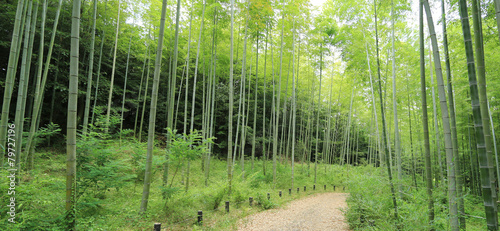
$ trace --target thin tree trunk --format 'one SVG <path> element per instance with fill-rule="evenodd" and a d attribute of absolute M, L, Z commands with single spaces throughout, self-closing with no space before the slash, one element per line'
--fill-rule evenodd
<path fill-rule="evenodd" d="M 429 42 L 429 61 L 431 81 L 431 87 L 433 103 L 434 128 L 435 130 L 435 146 L 434 146 L 436 151 L 439 165 L 438 166 L 438 170 L 440 178 L 439 178 L 441 182 L 445 182 L 445 178 L 444 178 L 442 162 L 440 145 L 439 134 L 439 130 L 437 116 L 436 97 L 435 99 L 434 84 L 432 59 L 431 57 L 432 53 L 432 49 L 430 48 L 431 44 Z M 436 182 L 436 187 L 438 184 L 436 180 Z"/>
<path fill-rule="evenodd" d="M 295 141 L 296 119 L 296 91 L 295 70 L 294 72 L 295 66 L 295 61 L 294 63 L 295 57 L 295 21 L 293 21 L 293 25 L 292 48 L 292 80 L 292 138 L 291 159 L 291 187 L 293 190 L 294 186 L 294 168 L 295 148 Z"/>
<path fill-rule="evenodd" d="M 120 9 L 121 1 L 119 0 L 118 3 L 118 11 L 116 27 L 115 40 L 114 49 L 113 60 L 111 78 L 110 83 L 110 87 L 108 99 L 107 110 L 106 118 L 105 133 L 109 133 L 111 107 L 113 90 L 114 78 L 116 63 L 116 57 L 118 42 L 119 29 L 120 19 Z"/>
<path fill-rule="evenodd" d="M 148 36 L 146 48 L 146 53 L 144 59 L 141 77 L 141 79 L 138 96 L 138 101 L 136 109 L 136 115 L 134 125 L 134 138 L 136 138 L 137 124 L 141 99 L 142 87 L 144 78 L 144 74 L 146 66 L 146 62 L 148 58 L 149 54 L 149 36 Z"/>
<path fill-rule="evenodd" d="M 463 193 L 462 184 L 462 174 L 460 170 L 460 165 L 458 149 L 458 139 L 456 126 L 455 105 L 454 101 L 452 84 L 451 75 L 451 70 L 449 57 L 448 50 L 448 43 L 446 25 L 445 9 L 445 5 L 444 0 L 441 1 L 442 7 L 442 16 L 443 36 L 443 40 L 445 60 L 447 78 L 447 82 L 449 105 L 450 115 L 451 129 L 453 152 L 454 162 L 456 170 L 455 172 L 456 176 L 456 186 L 457 190 L 458 204 L 460 224 L 460 229 L 466 230 L 466 224 Z"/>
<path fill-rule="evenodd" d="M 498 159 L 498 152 L 497 148 L 496 139 L 495 133 L 494 126 L 492 118 L 492 115 L 489 104 L 489 101 L 487 101 L 487 104 L 489 113 L 489 117 L 491 125 L 493 142 L 494 148 L 495 160 L 496 166 L 497 176 L 500 176 L 500 169 Z"/>
<path fill-rule="evenodd" d="M 139 128 L 139 133 L 138 138 L 139 142 L 142 142 L 142 135 L 143 123 L 145 119 L 144 117 L 145 113 L 145 109 L 146 103 L 147 98 L 146 97 L 148 93 L 150 68 L 150 52 L 148 48 L 148 57 L 146 79 L 144 94 L 142 103 L 143 103 L 141 115 L 141 120 Z M 149 36 L 148 37 L 149 39 Z"/>
<path fill-rule="evenodd" d="M 84 118 L 83 125 L 83 134 L 87 134 L 88 127 L 88 123 L 90 107 L 91 96 L 92 82 L 93 67 L 94 61 L 94 57 L 95 35 L 96 26 L 97 4 L 97 0 L 94 0 L 93 3 L 94 10 L 93 11 L 93 21 L 91 35 L 90 53 L 89 58 L 89 67 L 87 83 L 86 99 L 85 104 Z"/>
<path fill-rule="evenodd" d="M 251 162 L 251 170 L 255 169 L 254 168 L 255 151 L 255 147 L 256 141 L 255 143 L 256 135 L 257 113 L 257 108 L 258 78 L 258 68 L 259 64 L 258 60 L 259 54 L 259 37 L 257 37 L 256 46 L 256 63 L 255 80 L 255 84 L 254 103 L 254 108 L 253 127 L 253 134 L 252 143 Z M 265 97 L 264 100 L 265 102 Z"/>
<path fill-rule="evenodd" d="M 234 41 L 234 0 L 231 0 L 231 15 L 230 44 L 230 62 L 229 85 L 229 105 L 228 124 L 229 122 L 228 129 L 228 136 L 227 169 L 228 175 L 229 193 L 231 193 L 232 179 L 232 149 L 233 143 L 232 139 L 233 133 L 233 105 L 233 96 L 234 92 L 233 79 L 233 54 L 234 50 L 233 45 Z"/>
<path fill-rule="evenodd" d="M 376 102 L 374 94 L 374 88 L 372 74 L 368 49 L 368 43 L 365 43 L 366 47 L 367 61 L 368 68 L 370 79 L 370 86 L 372 98 L 373 110 L 374 117 L 376 128 L 376 133 L 377 137 L 380 136 L 380 132 L 379 130 L 377 114 L 376 107 Z M 377 149 L 379 153 L 379 157 L 380 165 L 382 165 L 385 159 L 383 155 L 380 155 L 381 151 L 381 143 L 380 139 L 377 139 L 378 148 Z M 340 98 L 340 93 L 339 96 Z"/>
<path fill-rule="evenodd" d="M 103 46 L 105 39 L 105 30 L 102 31 L 102 36 L 101 41 L 99 58 L 98 65 L 97 76 L 96 83 L 94 100 L 92 114 L 91 120 L 91 124 L 94 124 L 95 114 L 95 109 L 97 105 L 98 94 L 99 86 L 99 81 L 101 74 L 101 66 Z M 107 8 L 107 0 L 105 2 L 105 7 L 104 14 L 106 14 Z"/>
<path fill-rule="evenodd" d="M 472 11 L 473 25 L 474 31 L 475 49 L 477 61 L 477 79 L 480 107 L 481 113 L 481 117 L 483 121 L 483 129 L 487 155 L 489 163 L 493 166 L 493 149 L 491 131 L 489 119 L 488 104 L 488 100 L 486 88 L 486 79 L 483 41 L 482 28 L 482 20 L 480 8 L 480 2 L 476 0 L 472 0 Z M 497 204 L 498 195 L 494 186 L 498 183 L 495 176 L 494 170 L 492 167 L 489 171 L 492 188 L 492 195 L 494 203 Z M 497 206 L 495 206 L 495 212 L 497 212 Z M 498 224 L 498 218 L 497 220 L 497 226 Z"/>
<path fill-rule="evenodd" d="M 80 0 L 74 0 L 73 3 L 72 17 L 71 42 L 70 71 L 69 93 L 68 100 L 67 132 L 67 138 L 66 183 L 66 202 L 65 206 L 66 212 L 66 216 L 65 220 L 68 221 L 67 228 L 66 230 L 76 230 L 76 186 L 76 147 L 77 125 L 77 114 L 78 92 L 78 68 L 79 60 L 80 16 Z"/>
<path fill-rule="evenodd" d="M 186 70 L 186 81 L 185 96 L 184 117 L 183 130 L 185 134 L 188 134 L 187 127 L 188 102 L 189 82 L 189 74 L 190 56 L 191 40 L 192 24 L 192 20 L 194 8 L 194 0 L 192 3 L 189 24 L 189 28 L 188 43 L 187 52 L 186 63 L 187 61 Z M 189 184 L 189 167 L 188 166 L 188 168 L 187 177 L 186 191 L 188 190 Z M 188 161 L 188 165 L 189 166 L 189 160 Z"/>
<path fill-rule="evenodd" d="M 448 108 L 445 91 L 440 60 L 440 58 L 434 25 L 428 0 L 424 0 L 423 4 L 426 12 L 429 31 L 433 48 L 436 76 L 438 84 L 438 94 L 440 101 L 441 111 L 441 115 L 443 123 L 444 136 L 447 165 L 449 208 L 451 230 L 459 230 L 456 191 L 456 166 L 454 166 L 453 155 L 453 150 L 451 136 L 451 130 L 450 126 Z"/>
<path fill-rule="evenodd" d="M 386 162 L 389 180 L 391 188 L 391 191 L 392 197 L 395 213 L 394 212 L 396 223 L 398 223 L 399 218 L 398 213 L 397 204 L 393 182 L 389 154 L 387 139 L 386 140 L 387 135 L 384 108 L 384 102 L 382 96 L 381 78 L 380 73 L 380 63 L 379 54 L 378 39 L 377 18 L 376 3 L 374 0 L 374 8 L 376 36 L 377 63 L 378 75 L 379 80 L 378 82 L 379 88 L 379 92 L 382 120 L 383 131 L 382 136 L 382 140 L 384 140 L 385 146 L 385 150 Z"/>
<path fill-rule="evenodd" d="M 126 93 L 127 85 L 129 64 L 130 54 L 130 50 L 132 38 L 132 35 L 129 40 L 129 44 L 127 57 L 126 68 L 124 84 L 123 93 L 122 103 L 121 114 L 119 135 L 120 145 L 121 147 L 121 138 L 123 127 L 123 122 L 124 118 L 123 118 L 125 102 L 126 97 Z"/>
<path fill-rule="evenodd" d="M 279 66 L 280 70 L 279 73 L 278 94 L 276 102 L 275 113 L 275 129 L 274 133 L 273 152 L 273 189 L 276 188 L 276 164 L 277 146 L 279 118 L 280 100 L 281 86 L 282 72 L 283 54 L 283 50 L 284 42 L 283 44 L 284 24 L 284 19 L 285 15 L 283 10 L 282 18 L 281 38 L 280 47 L 280 62 Z M 282 9 L 284 9 L 285 3 L 285 1 L 283 0 L 282 7 Z"/>
<path fill-rule="evenodd" d="M 467 4 L 465 0 L 460 0 L 459 5 L 460 15 L 464 40 L 465 49 L 467 56 L 467 62 L 468 76 L 471 95 L 471 102 L 473 114 L 475 133 L 481 178 L 481 185 L 484 204 L 485 207 L 486 219 L 488 230 L 498 230 L 497 205 L 494 199 L 496 193 L 492 181 L 490 171 L 492 168 L 491 162 L 486 149 L 484 127 L 480 105 L 478 81 L 476 79 L 476 72 L 474 64 L 475 63 L 474 59 L 471 34 L 467 10 Z"/>
<path fill-rule="evenodd" d="M 22 36 L 20 36 L 20 30 L 22 34 L 21 21 L 24 15 L 23 14 L 24 5 L 25 1 L 19 0 L 18 3 L 15 18 L 13 32 L 10 49 L 9 58 L 6 76 L 1 118 L 0 127 L 0 146 L 5 147 L 6 139 L 8 119 L 10 108 L 11 99 L 13 91 L 16 74 L 17 69 L 15 67 L 17 66 L 18 58 L 20 51 L 19 47 L 21 43 Z M 4 162 L 5 150 L 2 149 L 1 166 L 3 169 Z"/>
<path fill-rule="evenodd" d="M 391 5 L 392 35 L 391 33 L 392 41 L 392 47 L 391 51 L 392 55 L 392 67 L 393 89 L 393 106 L 394 120 L 395 142 L 395 149 L 397 161 L 398 181 L 398 190 L 401 198 L 403 197 L 402 186 L 402 182 L 403 178 L 402 174 L 401 161 L 401 156 L 400 139 L 398 121 L 397 113 L 396 88 L 396 75 L 395 52 L 395 39 L 394 35 L 395 31 L 394 1 L 392 0 Z"/>
<path fill-rule="evenodd" d="M 196 58 L 195 65 L 194 75 L 193 86 L 192 101 L 191 110 L 190 129 L 191 133 L 194 129 L 194 120 L 196 92 L 197 81 L 198 69 L 198 64 L 200 52 L 200 48 L 202 41 L 202 37 L 204 26 L 204 18 L 205 14 L 206 0 L 204 0 L 203 3 L 203 8 L 202 12 L 200 29 L 198 41 Z"/>
<path fill-rule="evenodd" d="M 17 100 L 16 104 L 15 123 L 13 124 L 17 125 L 16 130 L 18 131 L 15 135 L 15 139 L 18 144 L 22 144 L 24 119 L 25 104 L 23 104 L 23 100 L 26 99 L 27 89 L 30 74 L 28 64 L 32 64 L 26 60 L 31 61 L 31 56 L 28 56 L 28 53 L 31 53 L 32 49 L 29 45 L 30 40 L 34 33 L 29 34 L 32 27 L 31 19 L 32 21 L 32 8 L 33 2 L 29 0 L 26 18 L 25 31 L 23 51 L 20 76 L 19 83 Z M 20 162 L 22 153 L 22 145 L 20 145 L 21 147 L 17 148 L 18 150 L 15 156 L 16 169 L 20 169 Z M 33 18 L 33 25 L 36 25 L 36 18 Z M 35 9 L 38 10 L 38 3 Z M 20 178 L 16 178 L 19 180 Z M 35 29 L 35 27 L 32 28 Z"/>
<path fill-rule="evenodd" d="M 141 213 L 143 213 L 147 210 L 148 200 L 150 192 L 150 187 L 152 176 L 152 163 L 153 155 L 155 127 L 156 113 L 157 100 L 158 96 L 158 91 L 161 68 L 161 63 L 164 35 L 165 21 L 167 4 L 167 0 L 162 0 L 162 6 L 160 28 L 158 40 L 157 50 L 155 62 L 155 69 L 153 83 L 153 88 L 152 92 L 150 113 L 148 133 L 148 142 L 145 172 L 144 184 L 140 208 Z"/>
<path fill-rule="evenodd" d="M 174 113 L 175 92 L 177 75 L 178 48 L 179 40 L 179 27 L 180 23 L 181 5 L 181 1 L 179 0 L 177 1 L 176 20 L 175 36 L 174 47 L 174 55 L 172 63 L 172 70 L 170 95 L 169 108 L 169 112 L 167 122 L 167 127 L 174 130 L 175 126 L 173 119 Z M 169 157 L 168 156 L 168 151 L 165 154 L 165 162 L 163 168 L 164 169 L 163 176 L 163 185 L 166 186 L 168 182 L 168 171 L 169 167 L 168 162 Z M 168 141 L 167 144 L 166 150 L 170 149 L 169 148 L 170 142 Z M 159 58 L 161 59 L 161 55 Z M 156 67 L 155 70 L 156 72 Z M 172 139 L 167 139 L 168 140 Z"/>
<path fill-rule="evenodd" d="M 264 64 L 263 81 L 264 85 L 263 94 L 263 103 L 262 124 L 262 134 L 263 132 L 262 141 L 262 148 L 263 174 L 265 175 L 266 154 L 266 130 L 265 132 L 266 126 L 265 128 L 266 120 L 266 105 L 267 97 L 266 99 L 267 85 L 267 78 L 266 74 L 267 62 L 267 51 L 268 43 L 269 31 L 268 24 L 266 24 L 266 32 L 265 51 Z"/>
<path fill-rule="evenodd" d="M 317 169 L 318 153 L 319 133 L 319 117 L 321 106 L 321 94 L 322 74 L 323 53 L 322 48 L 323 50 L 323 44 L 321 44 L 320 49 L 320 76 L 319 83 L 318 102 L 317 108 L 316 125 L 316 134 L 315 153 L 315 159 L 314 178 L 314 182 L 316 185 L 317 181 Z"/>
<path fill-rule="evenodd" d="M 423 0 L 420 0 L 419 5 L 419 36 L 420 50 L 420 66 L 421 88 L 422 117 L 423 133 L 424 137 L 425 159 L 427 195 L 428 195 L 428 209 L 429 225 L 431 226 L 430 230 L 434 230 L 431 225 L 434 223 L 434 202 L 432 194 L 433 187 L 432 180 L 432 166 L 430 153 L 429 132 L 428 123 L 427 102 L 427 98 L 425 78 L 425 55 L 424 53 L 425 49 L 424 40 L 423 17 Z"/>
<path fill-rule="evenodd" d="M 33 108 L 30 127 L 30 131 L 27 142 L 26 151 L 27 153 L 25 161 L 26 163 L 30 158 L 30 162 L 26 165 L 28 170 L 31 170 L 33 167 L 33 152 L 32 154 L 33 146 L 33 141 L 35 134 L 37 130 L 37 123 L 38 117 L 40 110 L 41 100 L 44 89 L 41 87 L 42 83 L 43 60 L 44 54 L 44 37 L 46 16 L 47 8 L 47 4 L 46 0 L 42 4 L 42 19 L 40 33 L 39 57 L 38 62 L 38 67 L 36 77 L 36 84 Z M 50 61 L 50 57 L 48 56 L 46 61 Z M 52 34 L 55 35 L 55 29 Z M 46 67 L 48 70 L 48 63 Z"/>

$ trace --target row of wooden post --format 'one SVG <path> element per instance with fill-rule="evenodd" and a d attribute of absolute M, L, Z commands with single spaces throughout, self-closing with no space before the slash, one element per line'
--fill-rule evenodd
<path fill-rule="evenodd" d="M 200 210 L 197 212 L 198 216 L 198 222 L 197 220 L 198 225 L 201 225 L 203 221 L 203 214 L 202 210 Z M 154 226 L 154 231 L 160 231 L 161 229 L 161 223 L 155 223 Z M 230 202 L 229 201 L 225 201 L 225 207 L 226 213 L 229 213 L 229 206 Z M 253 197 L 249 197 L 249 205 L 252 206 L 253 206 Z M 267 199 L 270 200 L 270 193 L 267 193 Z M 282 197 L 282 192 L 280 189 L 279 193 L 279 197 Z M 289 195 L 291 195 L 291 193 L 292 189 L 290 187 L 289 189 Z M 297 191 L 298 194 L 300 192 L 300 188 L 298 186 Z M 334 184 L 333 187 L 334 191 L 336 190 L 336 186 Z M 317 189 L 316 188 L 314 184 L 313 186 L 313 190 Z M 304 193 L 306 190 L 306 186 L 304 186 Z M 324 190 L 326 190 L 326 185 L 324 185 Z M 345 186 L 343 186 L 343 190 L 345 190 Z"/>

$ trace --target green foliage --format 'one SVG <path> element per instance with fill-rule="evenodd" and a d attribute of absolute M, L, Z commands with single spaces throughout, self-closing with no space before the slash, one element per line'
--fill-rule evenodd
<path fill-rule="evenodd" d="M 258 197 L 257 195 L 256 200 L 259 206 L 263 208 L 265 210 L 271 209 L 277 207 L 277 205 L 278 204 L 274 203 L 273 198 L 272 198 L 268 200 L 267 198 L 267 194 L 260 193 L 262 194 L 258 194 Z"/>
<path fill-rule="evenodd" d="M 113 188 L 117 191 L 132 179 L 137 178 L 129 161 L 125 158 L 119 158 L 119 155 L 107 146 L 107 141 L 93 136 L 89 135 L 81 138 L 77 144 L 77 203 L 77 207 L 82 214 L 87 215 L 98 212 L 103 202 L 102 199 L 106 199 L 106 192 Z"/>
<path fill-rule="evenodd" d="M 34 146 L 35 147 L 41 144 L 46 142 L 47 140 L 48 139 L 57 135 L 60 134 L 61 130 L 59 125 L 51 122 L 44 127 L 39 128 L 35 133 L 33 138 Z M 23 143 L 27 143 L 27 139 L 23 139 Z M 28 132 L 24 132 L 26 133 L 22 135 L 28 136 Z"/>
<path fill-rule="evenodd" d="M 385 175 L 385 171 L 370 166 L 353 168 L 349 174 L 349 178 L 348 183 L 350 195 L 347 200 L 348 208 L 345 212 L 346 218 L 352 230 L 396 230 L 396 223 L 394 219 L 394 212 L 389 183 Z M 446 230 L 448 227 L 448 203 L 446 187 L 434 188 L 433 193 L 435 212 L 435 218 L 433 226 L 429 225 L 427 212 L 428 200 L 426 189 L 422 183 L 417 190 L 413 187 L 403 187 L 403 198 L 398 198 L 398 212 L 400 217 L 399 230 L 429 230 L 432 228 L 436 230 Z M 481 198 L 473 195 L 465 195 L 466 209 L 466 213 L 479 217 L 484 216 L 484 212 L 481 203 Z M 485 224 L 475 218 L 467 217 L 467 230 L 485 230 Z M 411 185 L 412 181 L 411 176 L 406 176 L 403 181 L 403 185 Z"/>

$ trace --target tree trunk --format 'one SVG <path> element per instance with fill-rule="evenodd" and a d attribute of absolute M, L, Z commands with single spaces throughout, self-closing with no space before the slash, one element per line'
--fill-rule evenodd
<path fill-rule="evenodd" d="M 433 188 L 432 179 L 432 166 L 430 154 L 429 134 L 428 123 L 427 102 L 427 98 L 425 78 L 425 57 L 424 50 L 425 52 L 424 40 L 423 17 L 423 0 L 420 0 L 419 7 L 419 27 L 420 59 L 420 66 L 421 88 L 422 117 L 423 133 L 424 137 L 425 159 L 426 177 L 426 181 L 428 200 L 428 210 L 429 224 L 431 227 L 434 222 L 434 203 L 432 193 Z M 431 230 L 435 230 L 432 227 Z"/>
<path fill-rule="evenodd" d="M 167 127 L 173 130 L 175 129 L 173 118 L 174 114 L 175 90 L 176 86 L 177 72 L 178 48 L 179 38 L 179 30 L 180 20 L 181 8 L 181 4 L 180 0 L 177 1 L 176 20 L 175 36 L 174 47 L 174 55 L 172 63 L 172 71 L 169 101 L 169 110 L 167 122 Z M 168 151 L 165 154 L 165 162 L 163 168 L 164 169 L 163 176 L 163 185 L 166 186 L 168 182 L 168 167 L 169 169 L 168 160 Z M 166 150 L 169 150 L 170 141 L 167 141 L 167 145 Z M 161 59 L 161 56 L 157 57 L 157 58 Z M 166 140 L 171 140 L 170 138 Z M 156 67 L 155 70 L 156 73 Z"/>
<path fill-rule="evenodd" d="M 395 213 L 395 217 L 396 223 L 398 223 L 399 217 L 398 215 L 397 204 L 393 182 L 389 154 L 387 139 L 384 137 L 387 137 L 386 125 L 384 113 L 384 102 L 382 96 L 381 78 L 380 73 L 380 63 L 379 54 L 378 39 L 377 18 L 376 3 L 374 0 L 375 22 L 376 39 L 377 61 L 378 76 L 379 80 L 378 82 L 379 88 L 379 94 L 381 110 L 382 123 L 383 129 L 382 140 L 384 141 L 385 145 L 385 150 L 386 162 L 389 180 L 391 188 L 391 191 L 392 197 Z"/>
<path fill-rule="evenodd" d="M 497 205 L 494 198 L 496 193 L 491 177 L 490 170 L 492 166 L 486 150 L 484 127 L 480 105 L 480 94 L 478 91 L 478 82 L 476 79 L 476 72 L 474 64 L 474 59 L 471 34 L 467 10 L 467 4 L 465 0 L 460 0 L 459 5 L 460 15 L 464 40 L 465 49 L 467 56 L 467 64 L 468 74 L 471 96 L 471 102 L 473 114 L 475 133 L 479 163 L 481 178 L 481 185 L 484 204 L 485 207 L 486 219 L 488 230 L 498 230 Z"/>
<path fill-rule="evenodd" d="M 277 188 L 276 187 L 276 161 L 278 137 L 279 114 L 280 104 L 281 83 L 282 75 L 283 50 L 284 42 L 283 44 L 284 24 L 284 19 L 285 15 L 283 10 L 282 18 L 281 38 L 280 47 L 280 62 L 279 66 L 280 70 L 279 73 L 278 90 L 277 94 L 278 94 L 276 102 L 275 113 L 275 126 L 273 148 L 273 189 Z M 282 7 L 282 9 L 284 9 L 285 3 L 285 1 L 283 0 Z"/>
<path fill-rule="evenodd" d="M 17 7 L 10 49 L 9 58 L 6 76 L 1 118 L 0 127 L 0 146 L 5 147 L 7 130 L 8 119 L 10 108 L 11 99 L 13 91 L 17 69 L 15 67 L 17 66 L 19 51 L 20 51 L 19 47 L 21 43 L 22 36 L 20 36 L 20 30 L 22 34 L 21 19 L 22 21 L 23 13 L 24 5 L 25 1 L 19 0 Z M 4 162 L 5 150 L 2 149 L 1 166 L 3 169 Z"/>
<path fill-rule="evenodd" d="M 41 87 L 42 83 L 42 77 L 44 50 L 44 37 L 46 16 L 47 8 L 47 4 L 46 0 L 42 4 L 42 19 L 40 33 L 39 57 L 38 62 L 38 67 L 36 77 L 36 85 L 34 98 L 34 102 L 32 114 L 30 127 L 30 131 L 27 142 L 26 151 L 27 153 L 25 161 L 26 163 L 29 157 L 30 161 L 26 166 L 29 171 L 33 168 L 33 155 L 32 151 L 34 146 L 33 141 L 35 134 L 37 130 L 37 124 L 38 116 L 40 111 L 41 99 L 45 88 Z M 56 31 L 54 29 L 53 34 L 54 39 Z M 50 57 L 48 56 L 46 61 L 50 61 Z M 48 63 L 46 68 L 49 68 Z"/>
<path fill-rule="evenodd" d="M 323 44 L 321 44 L 320 49 L 320 76 L 319 83 L 318 102 L 317 108 L 316 125 L 316 134 L 315 153 L 315 158 L 314 177 L 314 182 L 316 185 L 317 181 L 317 169 L 318 153 L 319 133 L 319 117 L 321 106 L 321 92 L 322 76 L 323 50 L 322 52 L 323 46 Z"/>
<path fill-rule="evenodd" d="M 476 0 L 472 0 L 472 13 L 474 33 L 474 37 L 477 62 L 477 79 L 481 117 L 483 121 L 483 129 L 487 155 L 489 163 L 493 166 L 493 149 L 491 131 L 489 119 L 488 104 L 488 100 L 486 88 L 486 79 L 483 41 L 481 16 L 480 7 L 480 2 Z M 490 168 L 489 170 L 491 185 L 494 186 L 498 183 L 495 176 L 494 169 Z M 498 194 L 497 196 L 496 188 L 492 186 L 492 195 L 494 203 L 497 204 Z M 497 206 L 495 206 L 495 212 L 497 212 Z M 496 223 L 498 224 L 498 220 Z"/>
<path fill-rule="evenodd" d="M 32 1 L 29 1 L 27 11 L 25 29 L 24 43 L 22 59 L 21 70 L 18 91 L 18 95 L 16 104 L 15 123 L 13 124 L 17 125 L 16 130 L 18 131 L 15 135 L 15 140 L 20 144 L 22 144 L 23 132 L 25 104 L 23 104 L 23 99 L 26 99 L 27 88 L 29 81 L 29 67 L 28 63 L 32 64 L 26 60 L 31 61 L 31 54 L 29 57 L 28 54 L 32 52 L 32 47 L 33 46 L 29 47 L 30 40 L 34 33 L 30 34 L 32 15 Z M 16 168 L 20 170 L 20 163 L 22 152 L 22 145 L 20 145 L 16 154 L 15 159 Z M 36 25 L 36 18 L 33 18 L 33 25 Z M 34 11 L 38 10 L 38 3 L 37 5 Z M 16 178 L 19 180 L 20 178 Z"/>
<path fill-rule="evenodd" d="M 401 198 L 403 197 L 402 188 L 402 180 L 403 180 L 401 164 L 401 156 L 400 139 L 398 121 L 397 113 L 396 88 L 396 75 L 395 52 L 395 44 L 394 39 L 395 41 L 394 35 L 395 31 L 394 12 L 394 1 L 392 0 L 391 3 L 392 35 L 391 33 L 392 41 L 392 67 L 393 89 L 393 106 L 394 120 L 395 142 L 395 149 L 397 161 L 398 181 L 398 190 Z"/>
<path fill-rule="evenodd" d="M 141 99 L 142 87 L 144 78 L 144 74 L 146 66 L 146 62 L 149 57 L 149 35 L 148 37 L 146 47 L 146 53 L 144 59 L 141 77 L 141 79 L 138 96 L 138 101 L 136 109 L 136 115 L 134 125 L 134 138 L 136 138 L 137 124 Z"/>
<path fill-rule="evenodd" d="M 120 7 L 121 1 L 119 0 L 118 3 L 118 11 L 116 27 L 115 40 L 114 49 L 113 60 L 111 78 L 110 83 L 110 87 L 108 99 L 107 110 L 106 118 L 105 133 L 109 132 L 111 107 L 113 90 L 114 78 L 116 63 L 116 57 L 118 42 L 119 29 L 120 19 Z"/>
<path fill-rule="evenodd" d="M 143 123 L 145 119 L 144 117 L 145 113 L 145 109 L 146 103 L 147 98 L 146 97 L 148 93 L 149 82 L 150 66 L 150 52 L 148 48 L 148 60 L 147 65 L 146 80 L 144 94 L 142 103 L 143 103 L 141 115 L 141 120 L 139 128 L 139 133 L 138 138 L 139 142 L 142 142 L 142 135 Z M 149 35 L 148 38 L 149 40 Z"/>
<path fill-rule="evenodd" d="M 120 128 L 119 133 L 120 133 L 119 137 L 120 141 L 120 147 L 121 145 L 121 138 L 123 127 L 123 123 L 124 117 L 123 119 L 124 110 L 126 95 L 127 84 L 129 64 L 130 54 L 130 50 L 132 38 L 132 35 L 129 40 L 129 44 L 127 57 L 126 68 L 124 84 L 123 93 L 122 104 L 121 111 Z"/>
<path fill-rule="evenodd" d="M 451 230 L 459 230 L 458 214 L 457 207 L 455 170 L 457 166 L 454 166 L 450 124 L 449 119 L 448 107 L 446 97 L 442 72 L 436 35 L 430 8 L 428 0 L 424 0 L 423 4 L 426 12 L 429 31 L 433 48 L 436 76 L 438 84 L 438 94 L 440 101 L 441 111 L 441 115 L 443 123 L 444 136 L 447 165 L 449 208 Z"/>
<path fill-rule="evenodd" d="M 87 83 L 86 99 L 85 104 L 84 118 L 83 125 L 83 134 L 87 134 L 88 127 L 88 123 L 91 97 L 92 81 L 93 67 L 94 61 L 94 57 L 95 35 L 96 26 L 97 4 L 97 0 L 94 0 L 93 3 L 94 10 L 93 11 L 93 21 L 91 35 L 90 53 L 89 58 L 89 67 Z"/>
<path fill-rule="evenodd" d="M 231 193 L 232 179 L 232 149 L 233 143 L 232 139 L 233 133 L 233 105 L 233 96 L 234 92 L 233 79 L 233 54 L 234 50 L 233 45 L 234 41 L 234 0 L 231 0 L 231 15 L 230 44 L 230 62 L 229 85 L 229 105 L 228 124 L 229 122 L 228 129 L 228 142 L 227 165 L 228 179 L 229 189 L 229 193 Z"/>
<path fill-rule="evenodd" d="M 456 172 L 456 184 L 458 201 L 458 205 L 460 221 L 460 228 L 466 231 L 466 224 L 464 204 L 464 199 L 462 185 L 462 174 L 460 170 L 460 165 L 458 149 L 458 139 L 456 126 L 455 105 L 454 101 L 452 84 L 451 75 L 451 70 L 448 51 L 448 45 L 446 25 L 445 9 L 445 5 L 444 0 L 442 0 L 442 16 L 443 36 L 443 40 L 445 60 L 447 78 L 447 82 L 449 105 L 450 115 L 451 129 L 453 152 L 454 161 Z"/>
<path fill-rule="evenodd" d="M 97 105 L 98 94 L 99 86 L 99 79 L 101 75 L 101 66 L 103 46 L 105 39 L 105 30 L 102 31 L 102 36 L 101 41 L 99 59 L 98 64 L 97 77 L 96 81 L 95 94 L 93 106 L 91 121 L 91 124 L 94 124 L 95 114 L 95 109 Z M 106 13 L 107 7 L 107 0 L 105 2 L 105 7 L 104 14 Z"/>
<path fill-rule="evenodd" d="M 67 132 L 67 138 L 66 183 L 66 203 L 65 207 L 66 211 L 66 216 L 65 220 L 68 221 L 67 228 L 66 230 L 75 230 L 76 228 L 76 182 L 76 147 L 77 125 L 77 114 L 78 92 L 78 70 L 80 27 L 80 0 L 74 0 L 73 3 L 72 18 L 71 41 L 70 72 L 69 92 L 68 101 Z"/>
<path fill-rule="evenodd" d="M 158 40 L 157 50 L 155 62 L 155 69 L 153 81 L 153 87 L 151 101 L 150 114 L 149 118 L 148 139 L 147 153 L 145 171 L 144 185 L 143 190 L 140 208 L 141 213 L 143 213 L 147 210 L 148 200 L 150 192 L 150 187 L 152 176 L 152 165 L 154 142 L 155 129 L 156 111 L 158 92 L 159 83 L 161 68 L 161 63 L 164 35 L 165 21 L 167 4 L 167 0 L 162 0 L 162 6 L 160 28 Z"/>

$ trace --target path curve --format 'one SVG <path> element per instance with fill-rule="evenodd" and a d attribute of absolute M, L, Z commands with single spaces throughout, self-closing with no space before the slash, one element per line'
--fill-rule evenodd
<path fill-rule="evenodd" d="M 323 193 L 309 196 L 305 198 L 290 202 L 285 208 L 268 210 L 246 217 L 239 221 L 238 230 L 243 231 L 279 231 L 298 230 L 302 231 L 309 230 L 314 231 L 319 230 L 323 231 L 329 230 L 348 231 L 348 225 L 340 209 L 347 209 L 346 201 L 347 193 Z"/>

